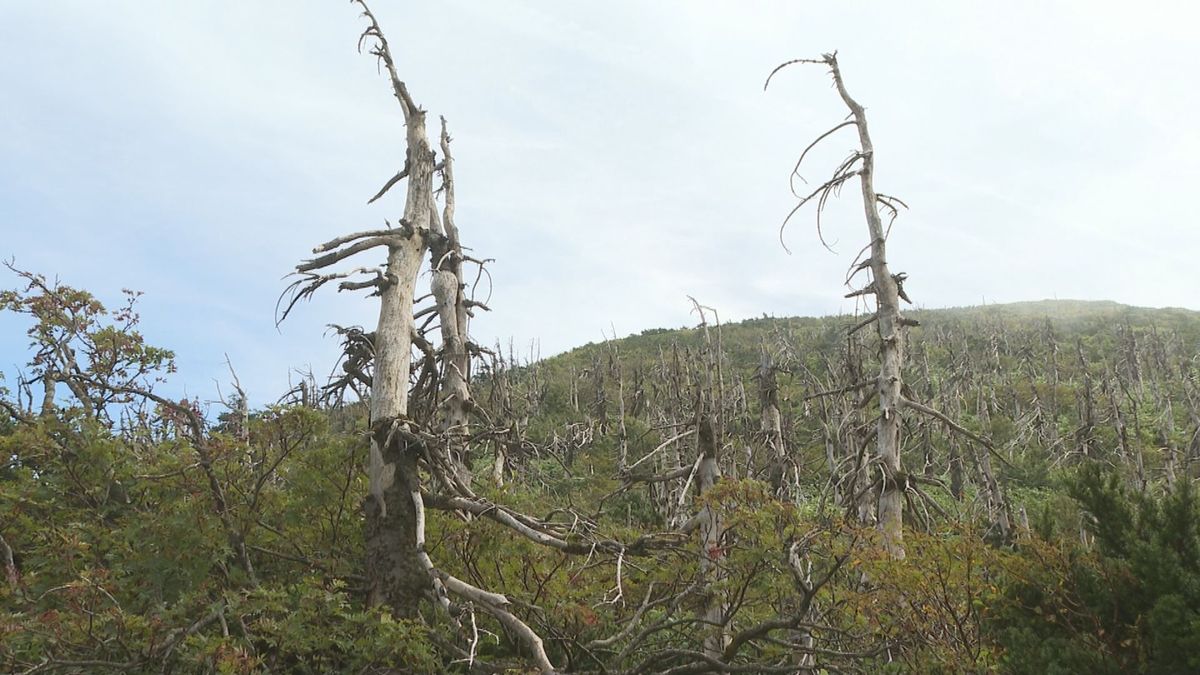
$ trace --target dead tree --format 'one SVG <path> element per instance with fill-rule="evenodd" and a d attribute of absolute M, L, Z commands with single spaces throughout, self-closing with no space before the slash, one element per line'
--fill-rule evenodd
<path fill-rule="evenodd" d="M 780 496 L 784 494 L 787 477 L 787 457 L 782 429 L 782 418 L 779 406 L 779 395 L 777 379 L 778 368 L 775 364 L 770 352 L 764 343 L 761 349 L 761 361 L 755 377 L 758 381 L 761 412 L 761 431 L 764 436 L 769 456 L 769 479 L 775 493 Z"/>
<path fill-rule="evenodd" d="M 503 486 L 510 463 L 522 445 L 523 429 L 527 422 L 528 410 L 517 411 L 517 403 L 518 395 L 514 394 L 515 380 L 513 372 L 515 359 L 506 361 L 498 346 L 495 353 L 491 357 L 491 363 L 484 379 L 488 386 L 486 403 L 503 429 L 498 438 L 493 439 L 493 463 L 491 471 L 493 484 L 498 487 Z"/>
<path fill-rule="evenodd" d="M 1077 393 L 1077 403 L 1078 415 L 1081 423 L 1075 432 L 1076 443 L 1079 451 L 1086 457 L 1094 457 L 1098 452 L 1096 432 L 1097 418 L 1093 393 L 1093 388 L 1088 361 L 1085 357 L 1081 339 L 1076 340 L 1076 353 L 1083 379 L 1082 391 Z"/>
<path fill-rule="evenodd" d="M 417 106 L 399 75 L 385 35 L 364 1 L 356 0 L 369 24 L 360 39 L 384 67 L 404 117 L 406 132 L 405 164 L 369 202 L 376 201 L 402 180 L 408 179 L 405 206 L 399 226 L 342 235 L 314 249 L 319 256 L 296 266 L 300 279 L 291 286 L 291 297 L 280 317 L 281 322 L 300 299 L 307 298 L 329 282 L 341 279 L 338 290 L 370 289 L 381 298 L 377 330 L 366 336 L 370 350 L 370 406 L 369 495 L 365 502 L 368 603 L 387 606 L 396 616 L 413 617 L 427 597 L 450 609 L 448 592 L 489 613 L 526 646 L 541 672 L 553 672 L 540 637 L 506 608 L 510 602 L 502 595 L 479 589 L 435 568 L 424 548 L 426 500 L 456 510 L 471 510 L 476 504 L 459 504 L 452 499 L 474 496 L 458 471 L 464 457 L 466 418 L 472 406 L 466 384 L 469 378 L 466 324 L 470 303 L 462 296 L 461 269 L 463 258 L 454 221 L 454 196 L 448 137 L 443 126 L 442 149 L 447 159 L 438 167 L 426 132 L 425 111 Z M 417 329 L 414 308 L 416 282 L 426 250 L 432 251 L 432 288 L 442 332 L 441 377 L 436 374 L 434 349 Z M 439 433 L 409 416 L 413 347 L 424 353 L 416 389 L 434 392 L 433 399 L 441 402 Z M 376 249 L 387 251 L 384 268 L 360 268 L 347 272 L 327 272 L 332 266 L 359 253 Z M 458 495 L 448 499 L 422 494 L 421 461 L 440 482 Z M 445 208 L 439 223 L 432 177 L 440 167 L 445 185 Z M 512 526 L 531 532 L 541 524 L 530 519 Z M 436 448 L 445 446 L 451 450 L 451 462 L 443 461 Z"/>
<path fill-rule="evenodd" d="M 444 116 L 441 120 L 440 145 L 443 157 L 441 173 L 444 202 L 442 221 L 438 221 L 436 211 L 430 213 L 430 224 L 435 236 L 430 238 L 431 288 L 439 321 L 442 345 L 439 406 L 440 430 L 446 439 L 447 458 L 454 474 L 451 479 L 470 484 L 471 463 L 466 440 L 469 434 L 469 417 L 474 406 L 469 390 L 471 355 L 467 329 L 472 307 L 485 307 L 464 295 L 463 268 L 464 257 L 457 227 L 454 220 L 455 194 L 450 138 Z"/>
<path fill-rule="evenodd" d="M 874 185 L 875 154 L 864 109 L 847 90 L 834 52 L 819 59 L 798 59 L 781 64 L 768 77 L 764 89 L 776 73 L 792 64 L 816 64 L 828 67 L 838 94 L 850 113 L 847 119 L 820 135 L 803 150 L 792 172 L 792 189 L 799 201 L 782 223 L 780 235 L 793 215 L 810 202 L 815 204 L 818 235 L 821 235 L 821 216 L 829 199 L 837 195 L 845 184 L 857 177 L 870 241 L 851 264 L 845 282 L 849 286 L 858 274 L 869 270 L 871 278 L 869 283 L 846 294 L 847 298 L 874 296 L 875 311 L 849 329 L 852 334 L 874 323 L 878 339 L 879 376 L 827 393 L 840 395 L 850 391 L 867 390 L 867 398 L 860 403 L 865 406 L 874 398 L 877 402 L 874 435 L 875 453 L 869 468 L 871 474 L 879 473 L 858 495 L 877 494 L 876 518 L 885 548 L 893 558 L 903 558 L 903 509 L 908 493 L 915 493 L 928 504 L 932 501 L 918 488 L 923 478 L 911 476 L 904 470 L 901 461 L 903 410 L 909 410 L 939 421 L 951 431 L 967 437 L 994 454 L 991 443 L 964 428 L 936 409 L 918 401 L 903 379 L 906 330 L 918 322 L 901 315 L 900 301 L 912 304 L 904 289 L 905 273 L 892 273 L 887 258 L 887 238 L 899 210 L 908 207 L 902 200 L 877 192 Z M 795 180 L 806 156 L 814 147 L 840 130 L 852 127 L 857 131 L 858 145 L 833 172 L 832 177 L 807 194 L 795 192 Z M 889 217 L 886 227 L 881 212 Z"/>
<path fill-rule="evenodd" d="M 436 567 L 425 549 L 426 508 L 466 514 L 506 527 L 509 531 L 568 556 L 615 556 L 620 587 L 621 560 L 671 546 L 701 527 L 698 517 L 672 531 L 642 536 L 630 543 L 599 536 L 592 521 L 577 516 L 570 523 L 533 517 L 474 494 L 470 469 L 470 439 L 491 439 L 499 443 L 518 444 L 521 424 L 500 428 L 486 411 L 477 410 L 470 393 L 472 358 L 492 353 L 469 342 L 467 329 L 472 309 L 485 307 L 464 294 L 463 262 L 483 263 L 464 255 L 454 217 L 455 194 L 450 140 L 443 123 L 441 139 L 442 161 L 438 164 L 426 134 L 425 112 L 416 106 L 397 71 L 385 37 L 363 0 L 356 0 L 369 24 L 361 39 L 384 67 L 405 118 L 407 150 L 403 168 L 369 201 L 373 202 L 407 178 L 407 191 L 403 216 L 397 226 L 340 236 L 313 250 L 319 256 L 296 266 L 300 279 L 293 284 L 280 320 L 300 301 L 335 279 L 339 290 L 369 289 L 380 298 L 380 315 L 374 333 L 356 332 L 349 343 L 357 350 L 354 359 L 346 358 L 346 383 L 370 387 L 369 495 L 365 501 L 368 600 L 400 616 L 415 617 L 427 598 L 449 613 L 454 622 L 479 609 L 490 615 L 516 640 L 541 673 L 555 672 L 540 636 L 516 614 L 537 609 L 528 604 L 516 611 L 507 596 L 478 588 Z M 333 266 L 363 251 L 386 250 L 386 264 L 381 268 L 360 268 L 347 272 L 329 271 Z M 415 286 L 425 253 L 430 253 L 432 307 L 415 311 Z M 704 487 L 716 481 L 718 445 L 697 462 L 697 485 Z M 433 179 L 440 170 L 445 203 L 439 218 Z M 433 320 L 439 321 L 440 345 L 425 337 Z M 707 539 L 720 540 L 720 521 L 705 529 Z M 603 377 L 603 363 L 596 363 L 595 377 Z"/>
<path fill-rule="evenodd" d="M 875 155 L 864 108 L 847 92 L 835 53 L 825 55 L 819 60 L 801 59 L 788 62 L 776 68 L 767 79 L 768 86 L 772 76 L 786 66 L 799 63 L 820 64 L 829 67 L 837 91 L 850 112 L 850 118 L 821 135 L 802 153 L 794 171 L 795 175 L 809 150 L 821 141 L 843 128 L 855 127 L 860 145 L 834 172 L 832 177 L 807 195 L 803 195 L 789 217 L 809 202 L 816 200 L 819 230 L 821 211 L 828 200 L 846 183 L 858 177 L 870 240 L 869 257 L 853 264 L 849 279 L 864 270 L 870 270 L 872 278 L 869 284 L 850 293 L 847 297 L 874 295 L 876 310 L 861 325 L 875 324 L 879 339 L 880 372 L 876 384 L 879 417 L 877 421 L 875 461 L 880 472 L 877 517 L 886 548 L 893 557 L 904 558 L 902 525 L 904 496 L 908 483 L 900 458 L 902 414 L 906 401 L 902 394 L 905 330 L 912 322 L 901 315 L 899 302 L 908 299 L 902 287 L 907 275 L 891 273 L 886 254 L 887 233 L 879 209 L 887 210 L 893 218 L 904 204 L 898 199 L 877 193 L 874 186 Z"/>
<path fill-rule="evenodd" d="M 281 320 L 299 299 L 307 297 L 332 280 L 342 279 L 337 290 L 371 289 L 380 299 L 378 322 L 370 341 L 373 365 L 370 384 L 370 444 L 368 468 L 369 496 L 366 506 L 366 542 L 370 605 L 386 605 L 398 616 L 413 616 L 432 585 L 418 551 L 418 507 L 411 495 L 420 493 L 420 478 L 417 463 L 418 454 L 409 420 L 409 387 L 415 329 L 413 309 L 416 282 L 432 230 L 431 221 L 436 207 L 433 195 L 434 154 L 427 137 L 424 111 L 418 107 L 398 74 L 386 39 L 366 4 L 361 5 L 369 23 L 360 40 L 360 47 L 372 40 L 370 51 L 383 64 L 404 117 L 406 132 L 406 155 L 404 166 L 370 201 L 376 201 L 401 180 L 408 179 L 405 207 L 398 227 L 365 231 L 337 237 L 313 250 L 318 256 L 296 266 L 300 278 L 292 287 L 293 294 Z M 358 268 L 349 272 L 329 272 L 330 267 L 359 253 L 379 248 L 387 252 L 384 268 Z"/>
<path fill-rule="evenodd" d="M 699 316 L 703 332 L 704 376 L 698 384 L 696 415 L 696 440 L 697 454 L 695 476 L 698 497 L 702 499 L 715 487 L 721 477 L 720 467 L 721 433 L 720 416 L 723 390 L 721 386 L 719 365 L 720 353 L 719 340 L 715 347 L 705 315 L 706 307 L 691 299 Z M 705 583 L 703 606 L 700 613 L 702 619 L 707 626 L 704 641 L 704 653 L 711 658 L 721 657 L 727 644 L 728 634 L 725 617 L 727 608 L 720 592 L 713 588 L 722 578 L 721 562 L 724 555 L 722 544 L 723 524 L 719 512 L 712 503 L 704 503 L 699 514 L 699 535 L 701 543 L 700 568 L 701 576 Z"/>

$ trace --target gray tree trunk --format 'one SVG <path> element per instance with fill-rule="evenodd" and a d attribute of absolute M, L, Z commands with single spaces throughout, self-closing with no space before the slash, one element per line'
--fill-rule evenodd
<path fill-rule="evenodd" d="M 415 285 L 425 251 L 425 238 L 434 204 L 432 194 L 433 154 L 426 136 L 424 113 L 412 105 L 403 105 L 407 128 L 408 187 L 404 214 L 407 236 L 400 236 L 389 244 L 385 280 L 380 291 L 380 310 L 375 337 L 375 363 L 371 391 L 371 443 L 368 471 L 370 498 L 366 508 L 366 545 L 370 603 L 387 605 L 397 616 L 413 616 L 431 583 L 418 555 L 415 507 L 410 495 L 420 488 L 416 451 L 406 435 L 412 346 Z"/>

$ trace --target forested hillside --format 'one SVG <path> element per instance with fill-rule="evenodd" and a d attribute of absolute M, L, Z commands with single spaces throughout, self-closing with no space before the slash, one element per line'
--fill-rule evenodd
<path fill-rule="evenodd" d="M 1132 471 L 1142 483 L 1171 477 L 1199 448 L 1195 356 L 1200 345 L 1200 314 L 1188 310 L 1135 308 L 1104 302 L 1046 301 L 909 313 L 921 323 L 910 333 L 909 364 L 905 377 L 917 396 L 980 438 L 953 433 L 940 421 L 915 419 L 906 430 L 904 451 L 911 471 L 945 478 L 955 496 L 969 483 L 979 484 L 980 470 L 991 472 L 1013 491 L 1038 490 L 1055 484 L 1054 470 L 1087 458 Z M 829 404 L 835 393 L 854 386 L 874 365 L 861 335 L 846 336 L 860 318 L 845 317 L 758 319 L 701 330 L 653 330 L 621 340 L 584 347 L 537 364 L 552 414 L 570 418 L 582 412 L 604 420 L 612 414 L 622 390 L 631 411 L 642 412 L 649 396 L 658 396 L 675 363 L 693 358 L 715 340 L 728 380 L 728 430 L 736 429 L 744 452 L 754 453 L 751 437 L 761 432 L 762 408 L 774 399 L 780 410 L 793 490 L 822 491 L 840 458 L 829 454 L 846 440 L 840 435 L 857 423 L 854 408 Z M 747 455 L 749 474 L 767 466 Z M 984 447 L 976 439 L 987 443 L 996 464 L 979 454 Z"/>
<path fill-rule="evenodd" d="M 505 595 L 504 607 L 542 637 L 548 659 L 566 672 L 964 672 L 1181 672 L 1194 668 L 1200 552 L 1194 496 L 1200 405 L 1196 364 L 1200 313 L 1064 301 L 915 312 L 906 377 L 916 397 L 955 420 L 958 432 L 935 418 L 907 419 L 903 436 L 908 555 L 901 561 L 880 553 L 869 507 L 878 484 L 863 458 L 871 425 L 858 381 L 876 365 L 855 317 L 760 319 L 720 325 L 709 311 L 698 328 L 649 331 L 532 363 L 496 356 L 473 379 L 479 424 L 468 460 L 473 498 L 428 495 L 425 549 L 446 578 Z M 268 409 L 248 410 L 236 393 L 225 407 L 157 398 L 139 383 L 170 372 L 170 353 L 142 344 L 131 310 L 105 316 L 88 294 L 31 279 L 34 287 L 5 295 L 6 306 L 35 320 L 30 374 L 58 372 L 71 391 L 48 395 L 10 377 L 0 438 L 7 461 L 0 476 L 4 568 L 1 663 L 11 672 L 426 672 L 521 669 L 532 660 L 519 631 L 469 602 L 400 620 L 366 602 L 363 526 L 367 417 L 350 389 L 305 385 Z M 706 607 L 720 607 L 719 667 L 703 653 Z M 705 389 L 712 392 L 713 424 L 696 424 Z M 721 476 L 704 484 L 705 458 L 713 458 Z M 73 353 L 76 377 L 63 377 L 63 353 Z M 705 516 L 718 521 L 718 534 L 701 538 Z"/>

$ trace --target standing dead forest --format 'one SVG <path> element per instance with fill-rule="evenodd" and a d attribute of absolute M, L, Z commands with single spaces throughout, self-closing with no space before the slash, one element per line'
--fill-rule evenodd
<path fill-rule="evenodd" d="M 794 210 L 779 214 L 785 227 L 825 244 L 825 208 L 850 201 L 861 218 L 837 227 L 860 250 L 845 273 L 845 294 L 863 309 L 854 315 L 721 322 L 720 309 L 691 298 L 694 327 L 610 339 L 543 360 L 473 339 L 470 322 L 488 309 L 488 253 L 471 248 L 473 222 L 457 222 L 456 193 L 453 118 L 429 112 L 411 74 L 422 59 L 405 51 L 401 25 L 388 35 L 364 0 L 354 2 L 365 26 L 357 48 L 377 64 L 404 134 L 395 174 L 363 189 L 384 224 L 353 233 L 334 227 L 294 269 L 278 302 L 277 322 L 310 310 L 309 298 L 352 292 L 378 299 L 375 326 L 331 326 L 343 352 L 329 380 L 306 377 L 268 406 L 253 406 L 232 365 L 219 403 L 161 393 L 176 367 L 173 351 L 146 343 L 133 291 L 111 306 L 81 289 L 9 262 L 14 289 L 0 292 L 0 307 L 28 325 L 26 367 L 5 377 L 0 402 L 0 671 L 16 673 L 879 673 L 1200 673 L 1200 399 L 1200 313 L 1093 301 L 1052 301 L 938 310 L 914 307 L 904 283 L 922 272 L 889 257 L 889 244 L 904 237 L 905 201 L 876 180 L 876 152 L 868 124 L 890 114 L 886 101 L 860 101 L 836 53 L 808 55 L 766 73 L 766 94 L 792 86 L 840 104 L 842 112 L 795 150 Z M 813 150 L 833 143 L 851 148 L 840 165 L 815 166 Z"/>

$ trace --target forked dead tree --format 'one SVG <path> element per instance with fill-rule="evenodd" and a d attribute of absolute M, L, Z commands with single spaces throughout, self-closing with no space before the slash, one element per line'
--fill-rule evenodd
<path fill-rule="evenodd" d="M 300 301 L 332 281 L 339 280 L 338 290 L 370 289 L 381 298 L 376 332 L 366 335 L 371 362 L 370 403 L 369 496 L 365 503 L 368 592 L 369 604 L 387 606 L 396 616 L 415 617 L 424 600 L 431 598 L 450 611 L 450 593 L 487 612 L 523 642 L 541 672 L 554 671 L 539 636 L 509 610 L 506 596 L 479 589 L 436 568 L 425 550 L 425 501 L 443 509 L 490 510 L 496 519 L 495 508 L 452 501 L 472 498 L 466 442 L 468 418 L 473 406 L 468 389 L 470 348 L 467 338 L 467 320 L 473 303 L 463 295 L 462 266 L 464 259 L 454 219 L 455 196 L 448 134 L 443 120 L 441 139 L 443 162 L 438 165 L 426 131 L 426 114 L 414 101 L 398 73 L 389 45 L 374 15 L 362 0 L 356 0 L 369 24 L 358 42 L 382 63 L 403 114 L 406 130 L 406 155 L 403 167 L 369 202 L 377 201 L 402 180 L 408 180 L 404 210 L 398 226 L 340 236 L 314 249 L 319 256 L 296 266 L 300 279 L 291 286 L 291 295 L 280 320 Z M 437 421 L 410 418 L 410 390 L 414 346 L 424 354 L 416 390 L 434 392 Z M 433 307 L 414 314 L 416 281 L 426 252 L 431 253 Z M 326 271 L 356 254 L 376 249 L 387 251 L 383 268 L 358 268 L 348 272 Z M 432 314 L 440 320 L 441 348 L 437 355 L 416 324 L 417 315 Z M 422 493 L 422 465 L 452 497 Z M 440 220 L 433 185 L 434 174 L 441 170 L 445 204 Z M 510 525 L 536 538 L 534 520 L 519 522 L 509 514 Z"/>
<path fill-rule="evenodd" d="M 404 115 L 407 147 L 404 165 L 369 202 L 377 201 L 403 180 L 408 180 L 404 211 L 398 225 L 340 236 L 314 249 L 316 257 L 300 264 L 280 321 L 301 301 L 335 280 L 338 290 L 370 290 L 381 299 L 377 330 L 338 329 L 348 349 L 341 376 L 331 386 L 370 388 L 369 494 L 365 502 L 368 602 L 389 608 L 395 616 L 416 617 L 428 599 L 464 628 L 477 626 L 473 612 L 480 609 L 498 622 L 540 673 L 556 672 L 540 637 L 518 614 L 528 617 L 536 608 L 525 605 L 518 611 L 504 594 L 483 590 L 438 568 L 425 550 L 426 508 L 450 511 L 491 521 L 522 537 L 569 556 L 583 556 L 585 561 L 607 555 L 616 559 L 619 590 L 622 560 L 674 546 L 700 525 L 698 518 L 669 532 L 643 535 L 628 543 L 600 536 L 592 519 L 567 509 L 574 517 L 568 522 L 536 518 L 478 496 L 472 489 L 471 439 L 519 445 L 519 427 L 514 419 L 496 420 L 476 408 L 470 392 L 472 359 L 490 352 L 470 342 L 467 328 L 473 309 L 486 307 L 466 294 L 462 263 L 484 264 L 465 255 L 454 219 L 455 191 L 450 141 L 443 119 L 439 163 L 427 136 L 424 111 L 417 106 L 399 75 L 385 36 L 364 0 L 355 0 L 369 24 L 360 40 L 382 64 Z M 331 272 L 332 267 L 357 254 L 377 249 L 387 251 L 385 266 Z M 432 306 L 417 310 L 416 284 L 426 252 L 429 256 Z M 715 450 L 708 470 L 700 470 L 697 484 L 710 485 L 716 472 Z M 615 365 L 596 362 L 593 375 L 602 379 Z M 597 384 L 599 406 L 607 404 L 603 388 Z M 719 537 L 719 524 L 708 528 L 710 540 Z M 477 665 L 473 651 L 463 653 L 468 665 Z M 441 190 L 434 192 L 434 176 L 442 177 Z M 439 192 L 445 198 L 440 215 L 437 208 Z M 435 320 L 440 336 L 431 339 Z"/>

